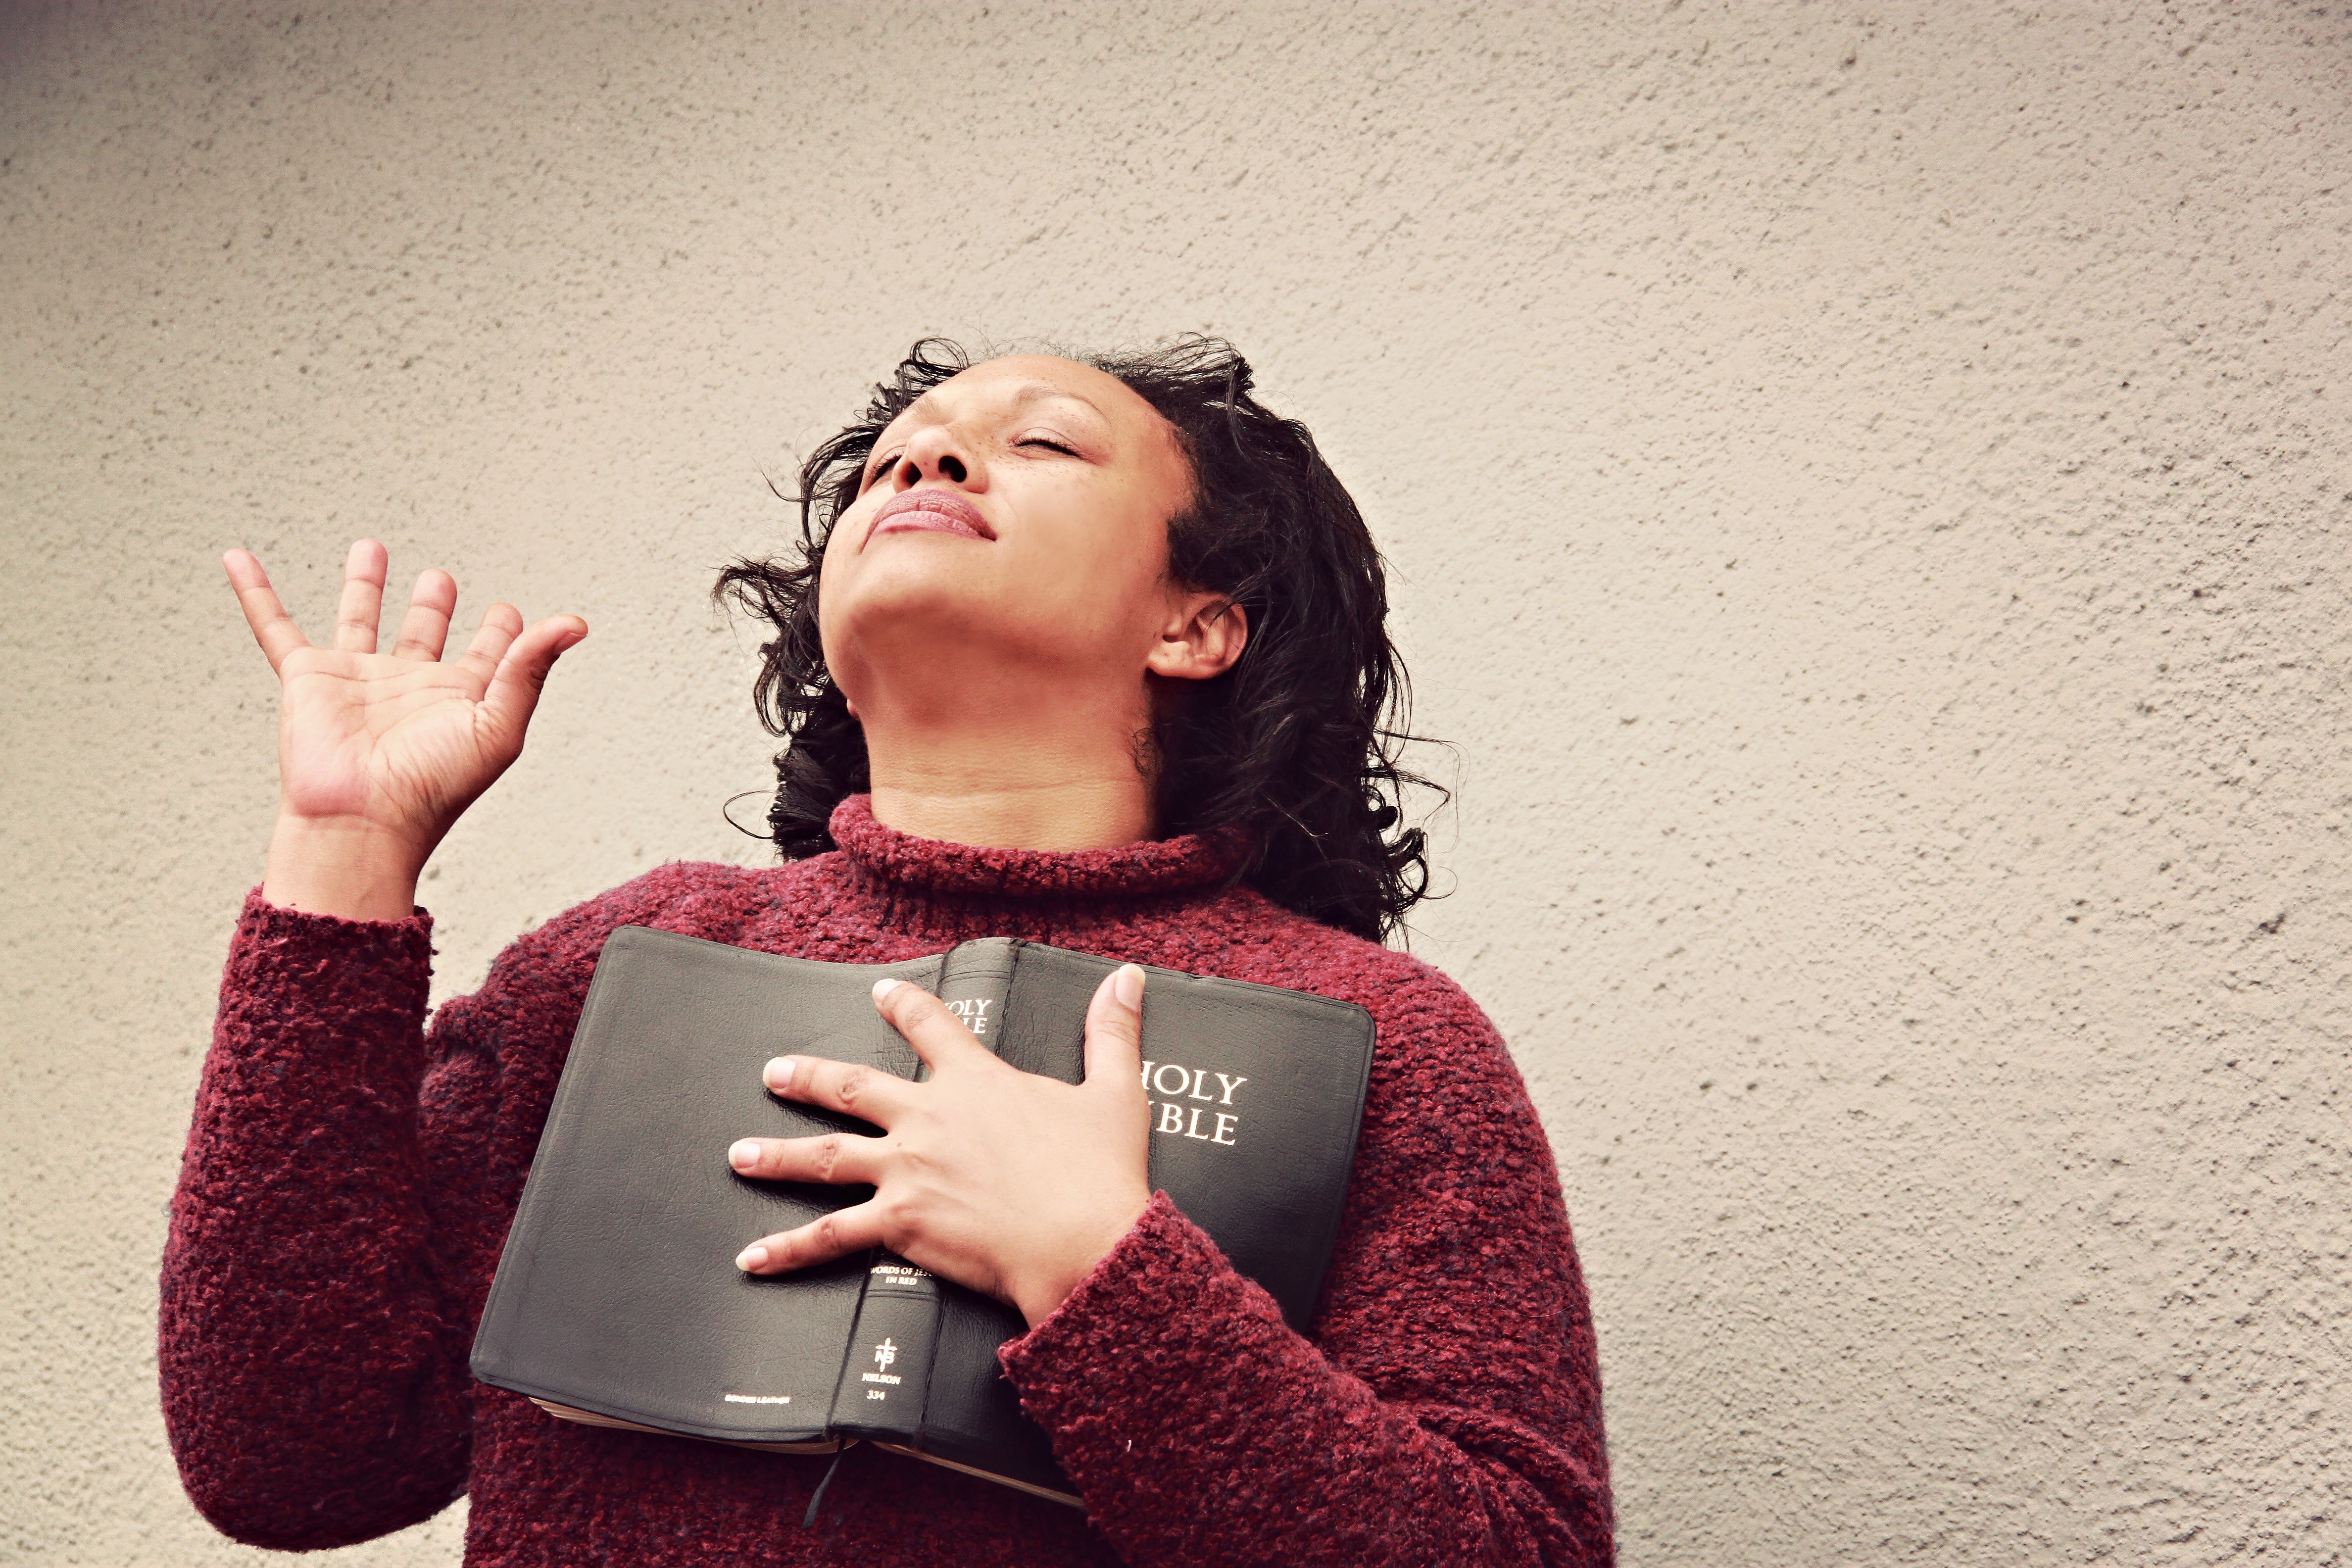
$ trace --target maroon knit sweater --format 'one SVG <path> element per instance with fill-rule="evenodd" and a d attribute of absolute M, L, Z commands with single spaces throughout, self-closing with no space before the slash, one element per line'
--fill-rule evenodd
<path fill-rule="evenodd" d="M 233 943 L 163 1260 L 160 1352 L 164 1411 L 184 1486 L 205 1516 L 235 1538 L 290 1550 L 352 1543 L 422 1521 L 470 1492 L 467 1564 L 1606 1564 L 1614 1553 L 1594 1338 L 1552 1159 L 1515 1067 L 1482 1012 L 1433 969 L 1221 885 L 1232 864 L 1215 843 L 1194 837 L 1074 854 L 984 849 L 912 838 L 880 825 L 859 796 L 834 815 L 841 851 L 767 869 L 674 863 L 569 911 L 511 944 L 478 992 L 426 1016 L 430 919 L 364 923 L 291 912 L 249 896 Z M 847 1451 L 812 1529 L 802 1516 L 830 1461 L 577 1426 L 468 1378 L 469 1344 L 604 936 L 629 922 L 812 959 L 876 963 L 938 952 L 964 939 L 1000 934 L 1360 1002 L 1378 1019 L 1377 1047 L 1349 1199 L 1321 1304 L 1304 1338 L 1162 1195 L 1060 1309 L 1003 1352 L 1003 1365 L 1087 1505 L 1079 1510 L 864 1446 Z"/>

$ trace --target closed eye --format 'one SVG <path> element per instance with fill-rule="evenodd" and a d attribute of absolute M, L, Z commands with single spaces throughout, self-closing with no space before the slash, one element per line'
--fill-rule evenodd
<path fill-rule="evenodd" d="M 1073 458 L 1079 456 L 1076 449 L 1061 442 L 1042 437 L 1033 437 L 1021 439 L 1016 445 L 1025 447 L 1033 446 L 1043 447 Z"/>

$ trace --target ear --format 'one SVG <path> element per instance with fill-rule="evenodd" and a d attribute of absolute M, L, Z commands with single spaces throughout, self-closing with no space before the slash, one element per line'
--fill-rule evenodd
<path fill-rule="evenodd" d="M 1170 615 L 1146 656 L 1146 669 L 1153 674 L 1179 679 L 1207 679 L 1224 673 L 1241 657 L 1248 637 L 1246 611 L 1241 606 L 1210 592 L 1190 592 L 1174 597 Z"/>

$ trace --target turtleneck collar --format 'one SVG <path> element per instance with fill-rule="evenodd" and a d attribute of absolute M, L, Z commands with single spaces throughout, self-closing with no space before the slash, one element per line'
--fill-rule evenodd
<path fill-rule="evenodd" d="M 1210 886 L 1228 879 L 1242 858 L 1242 844 L 1231 834 L 1198 834 L 1112 847 L 1065 852 L 970 846 L 914 837 L 882 824 L 873 816 L 869 795 L 848 795 L 835 807 L 828 822 L 832 837 L 858 872 L 906 893 L 930 898 L 1005 900 L 1106 900 L 1162 896 Z"/>

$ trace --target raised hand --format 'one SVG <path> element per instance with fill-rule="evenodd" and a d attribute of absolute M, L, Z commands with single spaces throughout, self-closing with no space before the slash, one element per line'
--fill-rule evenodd
<path fill-rule="evenodd" d="M 421 574 L 391 653 L 377 652 L 379 618 L 389 562 L 381 543 L 361 540 L 350 551 L 332 647 L 313 647 L 282 606 L 257 559 L 243 549 L 228 552 L 224 563 L 252 632 L 282 682 L 278 747 L 282 801 L 263 893 L 274 903 L 354 919 L 399 919 L 410 913 L 417 874 L 451 824 L 518 756 L 541 689 L 556 658 L 586 635 L 585 622 L 572 615 L 548 618 L 525 630 L 520 612 L 504 603 L 489 605 L 465 652 L 446 663 L 441 659 L 457 594 L 454 580 L 438 570 Z"/>
<path fill-rule="evenodd" d="M 1033 1326 L 1056 1307 L 1131 1227 L 1149 1202 L 1149 1113 L 1141 1077 L 1139 1031 L 1144 971 L 1130 963 L 1104 977 L 1086 1016 L 1085 1081 L 1077 1086 L 1018 1070 L 990 1053 L 940 1001 L 911 984 L 887 980 L 877 986 L 876 1005 L 932 1068 L 920 1083 L 820 1058 L 782 1057 L 767 1063 L 763 1080 L 775 1094 L 855 1116 L 884 1127 L 886 1135 L 740 1140 L 726 1152 L 730 1166 L 745 1177 L 876 1185 L 874 1196 L 800 1228 L 752 1242 L 735 1261 L 752 1274 L 782 1273 L 882 1245 L 929 1270 L 1013 1304 Z"/>

